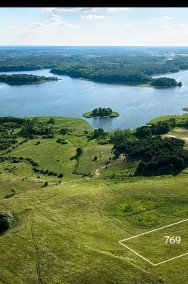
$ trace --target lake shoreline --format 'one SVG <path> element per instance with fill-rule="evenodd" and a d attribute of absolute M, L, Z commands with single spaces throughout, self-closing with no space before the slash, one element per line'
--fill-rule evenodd
<path fill-rule="evenodd" d="M 68 76 L 57 76 L 59 80 L 57 85 L 50 81 L 45 84 L 37 84 L 17 85 L 11 86 L 4 83 L 0 83 L 0 99 L 2 106 L 0 116 L 14 116 L 18 117 L 35 116 L 61 116 L 83 118 L 83 114 L 89 109 L 94 109 L 101 105 L 108 105 L 109 108 L 117 110 L 121 114 L 115 119 L 98 119 L 84 118 L 93 128 L 102 128 L 106 131 L 118 129 L 134 129 L 140 126 L 145 125 L 154 118 L 165 115 L 179 115 L 183 113 L 183 108 L 188 106 L 188 70 L 169 74 L 168 76 L 174 78 L 178 81 L 182 81 L 183 85 L 182 88 L 168 88 L 158 89 L 149 87 L 145 88 L 138 86 L 131 86 L 116 84 L 97 83 L 92 81 L 75 79 Z M 43 69 L 38 71 L 29 71 L 28 74 L 50 76 L 50 69 Z M 8 74 L 16 74 L 20 73 L 24 74 L 27 72 L 8 72 Z"/>

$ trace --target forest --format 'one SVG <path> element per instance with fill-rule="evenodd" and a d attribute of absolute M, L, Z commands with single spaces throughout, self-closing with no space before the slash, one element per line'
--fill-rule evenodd
<path fill-rule="evenodd" d="M 178 122 L 173 118 L 171 119 L 157 122 L 157 123 L 139 127 L 133 132 L 129 130 L 118 130 L 114 132 L 111 138 L 111 141 L 114 145 L 114 152 L 117 156 L 123 153 L 133 160 L 140 159 L 140 163 L 135 175 L 144 175 L 148 176 L 153 175 L 172 174 L 176 174 L 188 166 L 188 151 L 184 149 L 185 141 L 172 137 L 162 139 L 161 135 L 165 134 L 176 127 L 182 127 L 186 129 L 188 126 L 188 120 L 186 119 Z"/>
<path fill-rule="evenodd" d="M 165 74 L 172 72 L 177 72 L 181 70 L 188 69 L 188 58 L 185 51 L 181 48 L 171 48 L 169 47 L 156 49 L 151 47 L 144 48 L 138 47 L 134 49 L 123 47 L 108 47 L 104 49 L 99 47 L 98 48 L 92 47 L 70 47 L 66 49 L 65 47 L 45 48 L 30 48 L 16 47 L 18 48 L 0 49 L 0 54 L 1 58 L 0 65 L 0 72 L 19 71 L 26 71 L 49 68 L 52 73 L 59 75 L 67 75 L 76 78 L 83 78 L 89 80 L 100 82 L 128 84 L 130 85 L 149 84 L 159 87 L 174 87 L 181 83 L 164 80 L 160 81 L 153 80 L 152 76 L 156 75 Z M 174 54 L 172 59 L 170 56 L 172 52 Z"/>
<path fill-rule="evenodd" d="M 59 79 L 56 77 L 52 77 L 54 76 L 49 77 L 43 76 L 39 76 L 28 74 L 15 74 L 9 75 L 5 74 L 1 74 L 0 77 L 0 82 L 6 83 L 10 85 L 17 85 L 26 84 L 39 83 L 47 81 L 56 81 Z"/>

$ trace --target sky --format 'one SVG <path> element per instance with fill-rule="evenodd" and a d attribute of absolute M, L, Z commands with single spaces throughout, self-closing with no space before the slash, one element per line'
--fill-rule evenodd
<path fill-rule="evenodd" d="M 70 46 L 188 46 L 188 7 L 153 7 L 139 8 L 131 7 L 67 7 L 22 7 L 10 7 L 4 8 L 3 6 L 0 10 L 0 45 L 47 45 Z"/>

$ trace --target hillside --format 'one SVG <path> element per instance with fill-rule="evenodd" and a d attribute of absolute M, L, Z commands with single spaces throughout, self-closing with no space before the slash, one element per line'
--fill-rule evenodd
<path fill-rule="evenodd" d="M 138 159 L 130 160 L 124 155 L 115 156 L 113 150 L 113 145 L 110 139 L 111 133 L 96 133 L 85 120 L 62 117 L 42 117 L 17 119 L 10 118 L 0 119 L 1 142 L 0 159 L 0 211 L 12 212 L 14 219 L 12 227 L 0 236 L 0 242 L 1 252 L 0 283 L 19 284 L 33 283 L 54 284 L 71 283 L 78 284 L 87 283 L 91 284 L 100 283 L 141 283 L 145 284 L 160 283 L 170 284 L 187 283 L 187 255 L 157 266 L 153 266 L 130 250 L 119 244 L 120 240 L 124 239 L 166 226 L 186 219 L 188 214 L 187 181 L 188 167 L 184 168 L 181 172 L 175 175 L 163 175 L 143 177 L 134 175 L 139 163 Z M 188 223 L 185 222 L 179 225 L 174 225 L 168 230 L 162 231 L 149 235 L 149 240 L 143 238 L 132 244 L 135 249 L 143 248 L 143 255 L 155 263 L 186 253 L 187 243 Z M 184 150 L 188 148 L 188 133 L 186 129 L 177 126 L 161 137 L 175 136 L 185 141 Z M 168 245 L 167 250 L 165 244 L 164 233 L 183 238 L 180 245 Z"/>

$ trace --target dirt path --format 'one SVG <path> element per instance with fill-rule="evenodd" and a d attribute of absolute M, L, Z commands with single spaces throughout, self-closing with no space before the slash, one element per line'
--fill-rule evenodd
<path fill-rule="evenodd" d="M 125 156 L 123 155 L 121 155 L 122 160 L 114 163 L 110 163 L 101 167 L 96 169 L 95 173 L 94 178 L 98 178 L 100 175 L 100 171 L 110 166 L 114 166 L 113 165 L 121 163 L 125 161 Z"/>
<path fill-rule="evenodd" d="M 175 135 L 166 135 L 166 137 L 171 138 L 175 138 L 183 140 L 186 142 L 188 142 L 188 138 L 186 137 L 178 137 Z"/>

